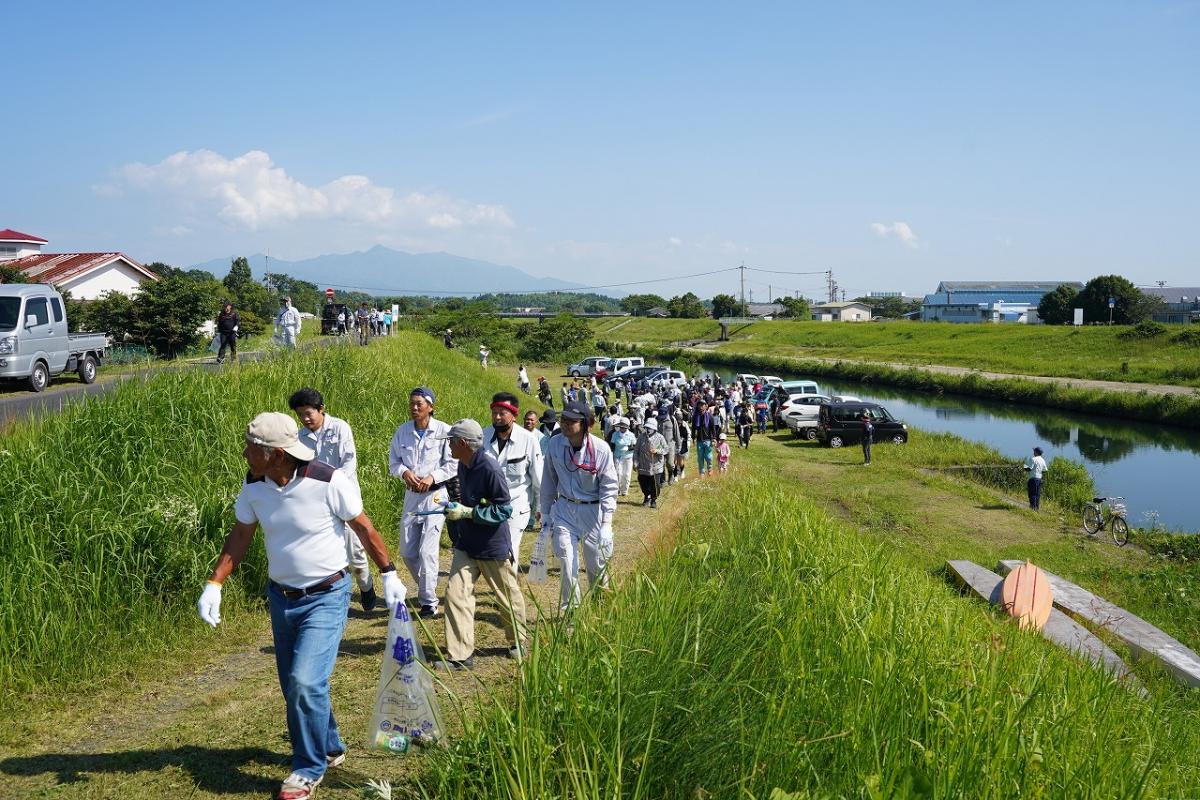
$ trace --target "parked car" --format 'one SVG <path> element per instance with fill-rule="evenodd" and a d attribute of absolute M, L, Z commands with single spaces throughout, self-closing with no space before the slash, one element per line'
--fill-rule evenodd
<path fill-rule="evenodd" d="M 764 375 L 759 377 L 760 383 L 770 386 L 781 386 L 784 382 L 781 378 L 774 376 Z"/>
<path fill-rule="evenodd" d="M 818 395 L 823 394 L 817 382 L 810 380 L 795 380 L 783 382 L 778 386 L 789 394 L 797 394 Z"/>
<path fill-rule="evenodd" d="M 567 367 L 567 374 L 572 377 L 590 377 L 594 375 L 597 367 L 603 364 L 607 364 L 609 357 L 603 356 L 585 358 L 580 362 Z"/>
<path fill-rule="evenodd" d="M 831 401 L 830 397 L 822 395 L 814 395 L 798 394 L 791 396 L 781 409 L 780 415 L 782 420 L 794 436 L 811 440 L 816 438 L 820 406 Z"/>
<path fill-rule="evenodd" d="M 609 375 L 604 379 L 606 384 L 611 386 L 614 381 L 618 378 L 626 380 L 635 379 L 640 380 L 656 372 L 665 371 L 670 368 L 665 365 L 651 365 L 649 366 L 641 366 L 629 368 L 613 375 Z"/>
<path fill-rule="evenodd" d="M 823 445 L 836 448 L 841 446 L 860 442 L 862 435 L 862 417 L 864 413 L 869 416 L 874 426 L 874 441 L 902 444 L 908 441 L 907 425 L 892 416 L 883 406 L 876 403 L 857 401 L 824 403 L 819 407 L 817 438 Z"/>
<path fill-rule="evenodd" d="M 659 382 L 669 384 L 672 380 L 677 385 L 681 385 L 687 382 L 687 376 L 682 371 L 665 369 L 649 374 L 646 378 L 653 384 Z"/>
<path fill-rule="evenodd" d="M 746 383 L 746 385 L 751 387 L 760 382 L 759 376 L 746 373 L 742 373 L 735 376 L 735 381 L 742 381 Z"/>
<path fill-rule="evenodd" d="M 82 382 L 89 384 L 95 382 L 97 370 L 106 354 L 107 341 L 104 333 L 69 333 L 64 302 L 58 291 L 48 284 L 0 284 L 0 379 L 24 379 L 32 391 L 41 393 L 49 384 L 52 377 L 67 372 L 77 372 Z"/>
<path fill-rule="evenodd" d="M 637 367 L 644 366 L 644 359 L 641 357 L 632 356 L 628 357 L 609 358 L 606 363 L 599 366 L 596 370 L 594 374 L 598 379 L 602 379 L 626 369 Z"/>

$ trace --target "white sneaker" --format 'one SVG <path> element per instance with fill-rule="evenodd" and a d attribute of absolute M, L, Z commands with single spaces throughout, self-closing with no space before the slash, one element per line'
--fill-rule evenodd
<path fill-rule="evenodd" d="M 292 772 L 283 782 L 277 796 L 278 800 L 306 800 L 314 795 L 316 786 L 321 782 L 321 778 L 310 779 Z"/>

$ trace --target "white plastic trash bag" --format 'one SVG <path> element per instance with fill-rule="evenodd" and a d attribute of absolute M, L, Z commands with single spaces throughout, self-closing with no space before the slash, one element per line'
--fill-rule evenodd
<path fill-rule="evenodd" d="M 383 658 L 381 674 L 367 738 L 367 749 L 396 753 L 406 752 L 412 744 L 427 744 L 441 738 L 440 713 L 431 677 L 425 663 L 422 647 L 416 639 L 410 614 L 404 603 L 398 603 L 389 621 L 387 643 Z"/>
<path fill-rule="evenodd" d="M 213 353 L 218 353 L 220 345 L 220 333 L 214 335 L 208 347 L 208 350 Z"/>
<path fill-rule="evenodd" d="M 533 548 L 527 577 L 528 583 L 539 584 L 547 582 L 548 561 L 549 527 L 547 526 L 542 528 Z"/>

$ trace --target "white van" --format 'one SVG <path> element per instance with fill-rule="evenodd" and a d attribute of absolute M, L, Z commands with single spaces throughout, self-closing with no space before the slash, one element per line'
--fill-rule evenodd
<path fill-rule="evenodd" d="M 809 380 L 794 380 L 782 382 L 779 387 L 789 394 L 818 395 L 822 393 L 817 382 Z"/>
<path fill-rule="evenodd" d="M 745 373 L 735 375 L 735 381 L 741 381 L 745 382 L 747 386 L 752 387 L 761 381 L 757 375 Z"/>
<path fill-rule="evenodd" d="M 597 377 L 613 376 L 627 369 L 646 366 L 643 357 L 619 357 L 609 359 L 605 365 L 602 372 L 598 369 L 596 373 Z"/>

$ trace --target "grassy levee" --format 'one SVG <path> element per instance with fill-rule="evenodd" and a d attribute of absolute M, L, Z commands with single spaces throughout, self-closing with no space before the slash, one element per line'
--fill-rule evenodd
<path fill-rule="evenodd" d="M 1104 380 L 1200 386 L 1200 352 L 1192 340 L 1174 341 L 1174 337 L 1188 329 L 1184 326 L 1170 327 L 1167 334 L 1147 339 L 1128 338 L 1128 327 L 1091 326 L 1087 327 L 924 323 L 839 324 L 780 320 L 732 327 L 731 341 L 720 348 L 734 353 L 843 358 L 872 361 L 949 365 L 1000 372 Z M 717 340 L 720 326 L 713 320 L 636 318 L 617 328 L 621 321 L 597 320 L 591 323 L 598 339 L 661 345 L 690 340 Z"/>
<path fill-rule="evenodd" d="M 628 351 L 663 360 L 703 361 L 756 372 L 787 372 L 819 377 L 830 377 L 867 384 L 876 383 L 939 393 L 944 392 L 1022 403 L 1120 418 L 1200 428 L 1200 393 L 1181 394 L 1105 391 L 1016 378 L 999 379 L 970 374 L 959 375 L 930 372 L 917 368 L 898 368 L 849 360 L 827 361 L 763 354 L 689 348 L 640 345 L 609 341 L 598 343 L 598 347 L 608 352 Z"/>
<path fill-rule="evenodd" d="M 407 392 L 415 385 L 436 386 L 439 418 L 482 417 L 491 392 L 513 387 L 509 371 L 483 373 L 465 357 L 447 354 L 438 342 L 421 334 L 405 334 L 361 348 L 348 343 L 291 354 L 218 372 L 172 371 L 121 384 L 109 394 L 68 406 L 62 413 L 7 428 L 1 454 L 7 477 L 0 485 L 0 599 L 0 682 L 6 690 L 0 706 L 61 695 L 73 681 L 91 681 L 145 659 L 171 659 L 173 651 L 212 633 L 195 618 L 194 603 L 232 522 L 232 504 L 244 475 L 242 432 L 253 415 L 266 409 L 288 412 L 287 397 L 299 386 L 313 385 L 326 395 L 329 413 L 352 419 L 359 448 L 359 477 L 368 513 L 391 515 L 374 521 L 393 547 L 402 495 L 398 482 L 387 477 L 387 445 L 396 426 L 407 418 Z M 260 536 L 244 564 L 226 586 L 223 614 L 227 622 L 259 604 L 266 571 Z"/>
<path fill-rule="evenodd" d="M 681 521 L 676 540 L 646 561 L 605 603 L 589 607 L 576 617 L 574 634 L 538 644 L 513 691 L 466 722 L 466 732 L 448 751 L 434 756 L 420 784 L 426 797 L 767 798 L 778 788 L 789 797 L 1189 797 L 1200 787 L 1200 735 L 1194 699 L 1154 681 L 1147 699 L 1040 639 L 1003 622 L 980 601 L 960 595 L 909 551 L 833 518 L 777 476 L 779 447 L 775 456 L 746 459 L 738 478 L 693 503 Z"/>

